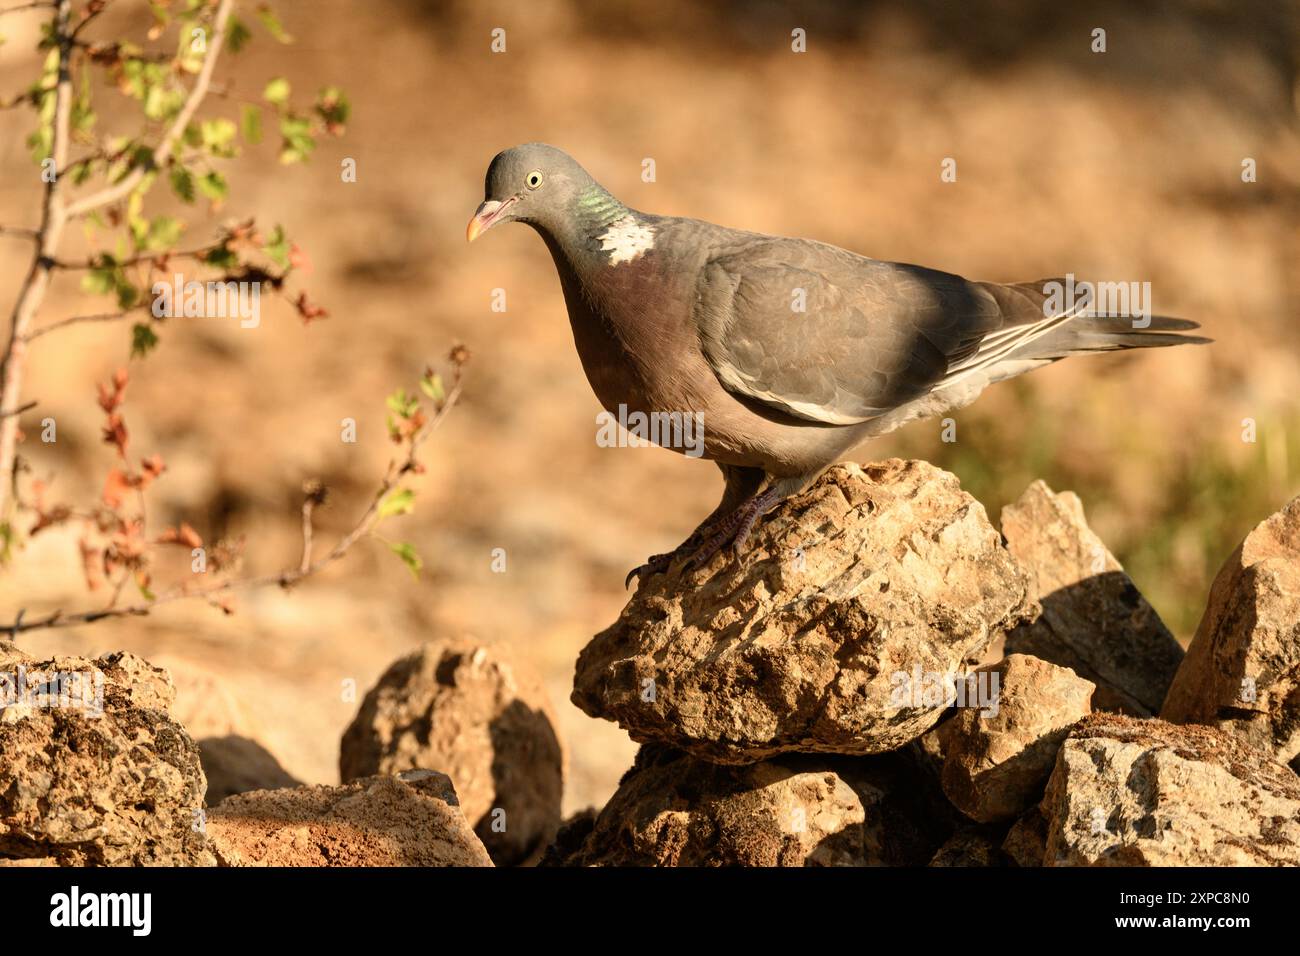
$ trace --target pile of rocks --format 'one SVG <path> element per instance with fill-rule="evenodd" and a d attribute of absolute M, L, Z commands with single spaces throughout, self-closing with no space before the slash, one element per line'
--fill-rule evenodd
<path fill-rule="evenodd" d="M 565 757 L 542 684 L 498 647 L 467 640 L 433 641 L 392 664 L 366 696 L 341 742 L 339 786 L 300 786 L 258 742 L 258 732 L 210 676 L 180 663 L 169 672 L 126 653 L 38 660 L 0 641 L 0 865 L 855 865 L 1001 866 L 1297 864 L 1300 856 L 1300 497 L 1257 527 L 1219 572 L 1199 629 L 1186 655 L 1086 522 L 1078 498 L 1035 482 L 1002 516 L 1000 533 L 953 476 L 919 461 L 838 466 L 758 526 L 743 556 L 720 555 L 700 571 L 652 576 L 578 660 L 572 701 L 589 715 L 618 722 L 643 747 L 608 804 L 560 822 Z"/>
<path fill-rule="evenodd" d="M 612 627 L 596 636 L 579 658 L 572 701 L 590 715 L 619 722 L 644 748 L 607 807 L 567 822 L 545 862 L 557 865 L 831 864 L 1048 865 L 1300 864 L 1300 686 L 1300 497 L 1254 530 L 1217 578 L 1204 620 L 1187 656 L 1087 524 L 1078 498 L 1036 482 L 1002 516 L 1001 535 L 954 477 L 924 463 L 893 460 L 865 467 L 839 466 L 761 525 L 741 560 L 718 557 L 692 580 L 658 575 L 644 584 Z"/>
<path fill-rule="evenodd" d="M 485 646 L 447 640 L 396 662 L 368 695 L 343 741 L 342 786 L 299 786 L 260 744 L 242 734 L 249 725 L 212 677 L 182 664 L 173 675 L 128 653 L 40 660 L 0 641 L 0 865 L 471 866 L 536 862 L 559 827 L 563 756 L 539 684 Z M 177 703 L 177 685 L 203 692 Z M 193 736 L 177 718 L 182 715 L 197 728 Z M 432 767 L 445 765 L 455 778 Z"/>

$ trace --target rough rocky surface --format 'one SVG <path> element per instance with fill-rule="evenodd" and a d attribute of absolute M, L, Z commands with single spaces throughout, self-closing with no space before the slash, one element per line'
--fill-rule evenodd
<path fill-rule="evenodd" d="M 1020 867 L 1043 867 L 1046 854 L 1047 825 L 1039 807 L 1032 807 L 1010 827 L 1001 845 L 1002 852 L 1011 862 Z"/>
<path fill-rule="evenodd" d="M 999 632 L 1029 618 L 1034 611 L 1027 578 L 1001 544 L 981 505 L 960 489 L 957 478 L 924 462 L 895 459 L 867 466 L 843 465 L 832 468 L 805 493 L 789 500 L 759 524 L 739 559 L 724 552 L 687 582 L 674 571 L 644 580 L 616 623 L 593 639 L 579 657 L 572 701 L 589 715 L 616 721 L 637 741 L 661 741 L 711 761 L 751 763 L 785 752 L 868 754 L 895 749 L 935 725 L 948 702 L 928 681 L 963 673 Z"/>
<path fill-rule="evenodd" d="M 166 672 L 129 653 L 119 652 L 92 659 L 70 656 L 39 660 L 0 640 L 0 818 L 0 858 L 8 860 L 42 860 L 63 865 L 211 865 L 215 860 L 202 833 L 193 828 L 206 786 L 196 745 L 182 726 L 168 713 L 175 694 Z M 56 673 L 90 676 L 60 703 L 47 692 Z M 45 686 L 47 693 L 23 701 L 18 694 L 20 668 L 28 690 Z M 102 674 L 102 700 L 97 701 L 95 673 Z M 87 706 L 72 706 L 69 698 L 86 702 Z"/>
<path fill-rule="evenodd" d="M 450 779 L 444 774 L 421 770 L 394 776 L 373 776 L 340 786 L 308 786 L 284 790 L 260 791 L 232 796 L 207 812 L 207 831 L 222 866 L 492 866 L 491 859 L 462 814 Z"/>
<path fill-rule="evenodd" d="M 1057 752 L 1070 727 L 1090 712 L 1089 702 L 1095 686 L 1067 669 L 1032 657 L 1014 653 L 998 664 L 981 668 L 967 683 L 984 685 L 983 697 L 969 689 L 967 703 L 937 729 L 945 756 L 942 778 L 944 792 L 958 809 L 974 821 L 989 822 L 1013 819 L 1038 800 L 1055 763 Z M 979 706 L 979 702 L 997 698 L 992 706 Z"/>
<path fill-rule="evenodd" d="M 1016 502 L 1003 509 L 1000 521 L 1007 548 L 1033 579 L 1033 595 L 1042 605 L 1041 617 L 1008 633 L 1005 653 L 1024 653 L 1061 665 L 1097 685 L 1092 707 L 1147 717 L 1158 712 L 1183 656 L 1183 650 L 1113 556 L 1087 524 L 1080 500 L 1071 492 L 1054 493 L 1042 480 L 1033 482 Z"/>
<path fill-rule="evenodd" d="M 989 828 L 983 828 L 966 825 L 958 828 L 948 840 L 942 845 L 929 862 L 930 867 L 995 867 L 1007 865 L 1007 861 L 999 845 L 997 834 Z"/>
<path fill-rule="evenodd" d="M 541 683 L 495 648 L 467 640 L 446 640 L 427 644 L 391 665 L 367 696 L 342 739 L 339 771 L 344 781 L 375 774 L 388 774 L 419 768 L 448 773 L 456 786 L 465 814 L 498 865 L 519 864 L 539 854 L 555 834 L 560 822 L 564 759 L 549 702 Z"/>
<path fill-rule="evenodd" d="M 585 814 L 568 823 L 544 862 L 556 866 L 781 866 L 924 865 L 952 831 L 952 817 L 935 785 L 903 753 L 874 757 L 792 756 L 744 766 L 714 765 L 661 745 L 645 745 L 608 805 L 596 816 Z"/>
<path fill-rule="evenodd" d="M 1210 724 L 1235 734 L 1300 771 L 1300 500 L 1299 496 L 1254 529 L 1216 575 L 1203 618 L 1165 701 L 1161 716 L 1169 721 Z"/>
<path fill-rule="evenodd" d="M 594 807 L 588 807 L 572 815 L 563 821 L 552 844 L 547 847 L 539 861 L 539 866 L 560 866 L 569 865 L 569 861 L 576 860 L 579 852 L 595 827 L 600 811 Z"/>
<path fill-rule="evenodd" d="M 1040 809 L 1046 820 L 1045 865 L 1179 866 L 1300 865 L 1300 780 L 1290 769 L 1231 735 L 1206 727 L 1096 713 L 1080 723 L 1063 744 Z"/>

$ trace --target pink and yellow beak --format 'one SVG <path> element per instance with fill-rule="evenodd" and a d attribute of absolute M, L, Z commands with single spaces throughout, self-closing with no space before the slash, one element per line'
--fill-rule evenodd
<path fill-rule="evenodd" d="M 478 208 L 467 225 L 467 241 L 472 242 L 481 234 L 486 231 L 499 221 L 505 210 L 515 202 L 513 197 L 503 202 L 492 200 L 485 201 Z"/>

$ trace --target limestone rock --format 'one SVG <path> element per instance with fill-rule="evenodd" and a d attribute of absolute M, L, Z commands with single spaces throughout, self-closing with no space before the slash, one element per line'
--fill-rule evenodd
<path fill-rule="evenodd" d="M 1025 653 L 1065 667 L 1097 685 L 1093 708 L 1147 716 L 1157 713 L 1183 656 L 1183 650 L 1113 556 L 1087 524 L 1080 500 L 1071 492 L 1054 493 L 1042 480 L 1033 482 L 1018 501 L 1002 510 L 1001 522 L 1008 549 L 1033 579 L 1033 595 L 1043 606 L 1040 618 L 1014 630 L 1007 636 L 1006 653 Z"/>
<path fill-rule="evenodd" d="M 222 865 L 231 866 L 492 866 L 489 856 L 461 812 L 452 783 L 446 775 L 420 769 L 396 776 L 372 776 L 340 786 L 306 786 L 293 789 L 248 792 L 230 797 L 207 813 L 206 829 Z"/>
<path fill-rule="evenodd" d="M 1196 725 L 1173 725 L 1157 719 L 1141 720 L 1098 713 L 1082 721 L 1064 742 L 1040 808 L 1047 822 L 1045 865 L 1180 866 L 1300 865 L 1300 781 L 1290 769 L 1225 732 Z"/>
<path fill-rule="evenodd" d="M 417 768 L 432 769 L 448 774 L 454 782 L 467 818 L 499 866 L 520 863 L 541 852 L 554 836 L 560 822 L 563 756 L 551 707 L 540 681 L 506 657 L 501 649 L 466 640 L 445 640 L 427 644 L 391 665 L 367 696 L 342 739 L 339 773 L 344 781 L 374 774 L 388 774 Z"/>
<path fill-rule="evenodd" d="M 645 745 L 605 809 L 593 820 L 585 816 L 572 823 L 547 858 L 547 864 L 577 866 L 758 866 L 921 865 L 927 862 L 950 832 L 953 823 L 935 786 L 927 787 L 904 755 L 892 754 L 875 757 L 791 756 L 744 766 L 712 764 L 660 745 Z"/>
<path fill-rule="evenodd" d="M 1012 654 L 996 665 L 981 668 L 968 682 L 986 684 L 980 696 L 968 691 L 968 704 L 937 729 L 945 755 L 942 780 L 944 792 L 958 809 L 976 822 L 1010 820 L 1038 801 L 1055 764 L 1057 752 L 1070 727 L 1090 712 L 1089 701 L 1095 685 L 1078 677 L 1073 671 L 1026 655 Z M 991 698 L 995 702 L 985 707 L 980 705 Z"/>
<path fill-rule="evenodd" d="M 546 848 L 539 862 L 538 866 L 562 866 L 577 854 L 594 829 L 600 812 L 592 806 L 574 814 L 563 821 L 551 845 Z"/>
<path fill-rule="evenodd" d="M 749 763 L 786 752 L 865 754 L 889 751 L 917 738 L 936 723 L 947 704 L 940 683 L 966 671 L 998 632 L 1032 616 L 1027 578 L 1004 548 L 981 505 L 960 489 L 957 478 L 926 463 L 895 459 L 868 466 L 834 466 L 806 492 L 787 501 L 758 525 L 739 559 L 728 553 L 716 557 L 695 582 L 671 573 L 644 580 L 616 623 L 595 637 L 579 657 L 572 701 L 589 715 L 616 721 L 637 741 L 660 741 L 711 761 Z"/>
<path fill-rule="evenodd" d="M 166 672 L 129 653 L 117 652 L 96 659 L 68 656 L 39 660 L 0 640 L 0 858 L 10 861 L 44 859 L 71 866 L 122 865 L 211 865 L 215 860 L 204 836 L 195 827 L 206 785 L 196 746 L 186 731 L 167 711 L 175 696 Z"/>
<path fill-rule="evenodd" d="M 999 845 L 997 835 L 990 827 L 960 826 L 938 850 L 928 864 L 932 867 L 997 867 L 1007 865 Z"/>
<path fill-rule="evenodd" d="M 1017 866 L 1026 868 L 1043 866 L 1046 853 L 1047 825 L 1038 806 L 1032 807 L 1010 827 L 1002 843 L 1003 854 Z"/>
<path fill-rule="evenodd" d="M 1300 771 L 1300 500 L 1299 496 L 1254 529 L 1217 574 L 1203 618 L 1165 701 L 1161 716 L 1173 722 L 1210 724 L 1232 733 Z"/>

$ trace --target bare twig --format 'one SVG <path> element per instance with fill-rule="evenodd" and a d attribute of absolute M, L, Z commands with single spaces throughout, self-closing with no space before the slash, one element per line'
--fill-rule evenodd
<path fill-rule="evenodd" d="M 323 487 L 316 483 L 311 483 L 304 489 L 306 493 L 302 507 L 302 531 L 303 543 L 302 554 L 299 566 L 299 571 L 304 572 L 310 568 L 314 537 L 313 516 L 315 508 L 323 498 Z"/>
<path fill-rule="evenodd" d="M 26 609 L 20 610 L 12 622 L 0 624 L 0 633 L 8 633 L 12 640 L 24 632 L 47 629 L 58 629 L 94 623 L 105 619 L 147 615 L 156 607 L 182 600 L 200 598 L 211 600 L 216 595 L 276 586 L 286 589 L 319 572 L 343 557 L 364 537 L 371 533 L 378 522 L 380 505 L 405 475 L 420 468 L 416 453 L 428 436 L 440 426 L 460 398 L 462 387 L 460 370 L 457 366 L 453 383 L 441 405 L 425 425 L 411 437 L 404 459 L 390 461 L 380 485 L 351 529 L 339 539 L 331 549 L 319 558 L 312 559 L 312 515 L 322 492 L 309 486 L 302 511 L 304 544 L 302 556 L 298 564 L 273 573 L 217 582 L 200 587 L 179 586 L 147 600 L 132 604 L 72 613 L 57 610 L 41 617 L 26 619 Z"/>
<path fill-rule="evenodd" d="M 82 20 L 72 31 L 71 38 L 75 41 L 82 31 L 104 12 L 110 5 L 113 0 L 101 0 L 101 2 L 87 5 L 87 7 L 83 9 Z"/>
<path fill-rule="evenodd" d="M 92 314 L 69 317 L 31 331 L 26 336 L 26 341 L 30 342 L 46 334 L 71 325 L 86 323 L 116 321 L 145 309 L 147 305 L 142 303 L 130 309 L 109 313 Z"/>
<path fill-rule="evenodd" d="M 79 216 L 119 200 L 134 190 L 150 169 L 162 169 L 195 112 L 207 93 L 224 39 L 232 7 L 232 0 L 221 0 L 214 21 L 213 32 L 203 64 L 188 97 L 152 154 L 150 163 L 136 166 L 119 182 L 69 204 L 65 212 L 68 218 Z"/>
<path fill-rule="evenodd" d="M 20 415 L 25 412 L 35 407 L 39 404 L 37 400 L 32 400 L 12 410 L 0 409 L 0 418 Z"/>
<path fill-rule="evenodd" d="M 0 236 L 25 239 L 34 241 L 39 239 L 39 234 L 37 230 L 24 228 L 0 226 Z"/>
<path fill-rule="evenodd" d="M 47 8 L 55 8 L 57 5 L 55 0 L 33 0 L 33 2 L 28 2 L 0 9 L 0 16 L 30 9 Z"/>
<path fill-rule="evenodd" d="M 184 251 L 173 250 L 157 253 L 148 253 L 112 262 L 115 267 L 127 267 L 145 263 L 153 264 L 173 259 L 200 259 L 225 244 L 223 240 L 202 248 Z M 92 257 L 83 262 L 73 262 L 58 260 L 50 262 L 51 267 L 64 270 L 86 270 L 99 268 L 102 264 Z"/>

